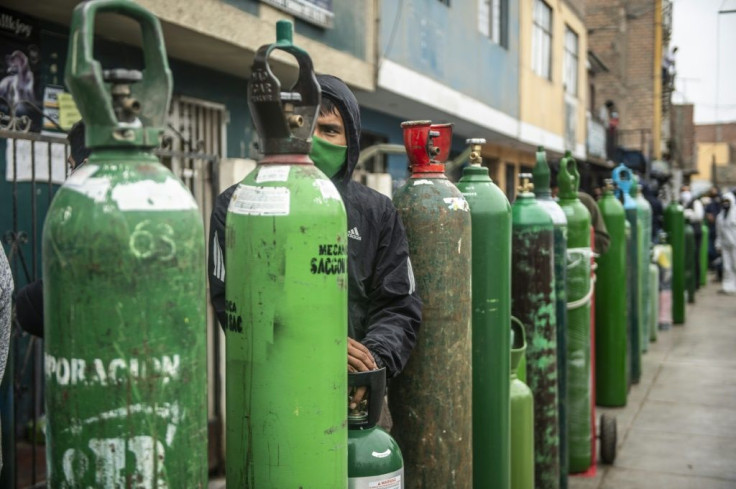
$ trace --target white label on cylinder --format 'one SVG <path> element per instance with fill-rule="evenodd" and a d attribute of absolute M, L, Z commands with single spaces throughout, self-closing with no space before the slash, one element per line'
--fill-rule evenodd
<path fill-rule="evenodd" d="M 162 182 L 156 182 L 149 179 L 127 184 L 118 184 L 113 188 L 111 197 L 115 201 L 121 211 L 161 211 L 192 210 L 197 209 L 197 205 L 191 193 L 187 192 L 179 181 L 172 177 L 168 177 Z"/>
<path fill-rule="evenodd" d="M 290 192 L 288 188 L 282 187 L 258 187 L 240 184 L 233 196 L 228 210 L 234 213 L 246 215 L 274 216 L 289 215 L 290 207 Z"/>
<path fill-rule="evenodd" d="M 276 165 L 270 166 L 264 166 L 260 168 L 256 178 L 256 183 L 271 182 L 283 182 L 288 180 L 288 178 L 291 166 L 287 165 Z"/>
<path fill-rule="evenodd" d="M 340 194 L 334 184 L 329 180 L 323 179 L 315 180 L 314 184 L 320 191 L 322 195 L 323 199 L 330 199 L 341 200 Z"/>
<path fill-rule="evenodd" d="M 348 482 L 348 489 L 404 489 L 403 478 L 403 467 L 397 471 L 387 474 L 364 477 L 349 477 Z"/>

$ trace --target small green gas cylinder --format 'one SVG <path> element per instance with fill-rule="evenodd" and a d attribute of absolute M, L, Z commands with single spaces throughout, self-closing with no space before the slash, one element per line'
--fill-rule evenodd
<path fill-rule="evenodd" d="M 534 397 L 535 488 L 540 489 L 558 489 L 560 484 L 559 465 L 559 415 L 557 375 L 556 322 L 555 308 L 556 296 L 554 266 L 554 232 L 553 221 L 534 197 L 530 174 L 520 174 L 521 183 L 517 197 L 512 207 L 512 314 L 526 326 L 526 336 L 529 340 L 526 352 L 526 379 Z"/>
<path fill-rule="evenodd" d="M 627 381 L 627 330 L 626 235 L 626 219 L 623 207 L 613 194 L 613 185 L 611 180 L 607 180 L 603 196 L 597 203 L 610 236 L 610 245 L 607 252 L 598 257 L 597 264 L 595 295 L 595 353 L 596 403 L 601 406 L 618 407 L 626 405 L 628 388 Z"/>
<path fill-rule="evenodd" d="M 642 231 L 642 224 L 639 216 L 637 203 L 631 196 L 631 187 L 633 183 L 633 174 L 630 169 L 623 164 L 621 164 L 613 170 L 613 179 L 618 188 L 618 196 L 622 201 L 627 221 L 630 225 L 631 238 L 627 252 L 627 283 L 629 287 L 628 327 L 630 351 L 629 377 L 632 383 L 638 383 L 641 376 L 641 337 L 640 330 L 641 326 L 640 319 L 641 313 L 640 308 L 641 302 L 640 295 L 641 291 L 640 284 L 640 262 L 641 254 L 639 238 Z"/>
<path fill-rule="evenodd" d="M 377 425 L 382 409 L 386 384 L 386 376 L 385 367 L 378 370 L 348 374 L 348 386 L 350 396 L 361 389 L 365 392 L 361 401 L 355 409 L 348 412 L 348 489 L 404 489 L 404 479 L 403 460 L 399 446 L 389 434 Z"/>
<path fill-rule="evenodd" d="M 672 322 L 675 324 L 683 324 L 685 320 L 685 223 L 683 207 L 676 200 L 672 200 L 665 209 L 664 214 L 664 229 L 667 233 L 668 237 L 668 241 L 672 248 Z"/>
<path fill-rule="evenodd" d="M 567 413 L 569 468 L 569 473 L 577 473 L 587 471 L 593 463 L 591 449 L 592 438 L 591 425 L 591 390 L 592 386 L 591 371 L 591 300 L 593 293 L 593 284 L 591 280 L 591 217 L 588 210 L 578 197 L 579 175 L 576 162 L 569 152 L 560 161 L 560 167 L 558 175 L 559 195 L 559 203 L 566 216 L 568 232 L 566 297 L 567 317 L 567 347 L 565 367 L 567 371 Z"/>
<path fill-rule="evenodd" d="M 85 121 L 85 140 L 92 153 L 57 192 L 47 214 L 43 232 L 45 395 L 47 420 L 47 485 L 54 488 L 128 487 L 163 488 L 206 488 L 207 480 L 206 318 L 204 232 L 201 214 L 189 190 L 153 155 L 164 129 L 172 86 L 160 23 L 152 13 L 132 1 L 94 0 L 79 4 L 73 11 L 65 80 Z M 95 20 L 100 13 L 115 13 L 139 23 L 143 41 L 144 72 L 122 69 L 104 70 L 94 56 Z"/>
<path fill-rule="evenodd" d="M 344 204 L 334 184 L 315 166 L 308 155 L 322 95 L 309 55 L 292 43 L 292 26 L 288 21 L 277 22 L 277 43 L 260 47 L 254 59 L 248 90 L 249 108 L 265 154 L 255 169 L 240 182 L 229 204 L 226 220 L 226 291 L 228 322 L 226 330 L 227 487 L 261 489 L 345 487 L 347 479 L 346 353 L 347 349 L 347 222 Z M 276 49 L 294 57 L 299 65 L 298 79 L 291 89 L 283 90 L 268 62 Z"/>
<path fill-rule="evenodd" d="M 533 395 L 529 388 L 517 375 L 517 369 L 526 349 L 524 326 L 515 319 L 511 324 L 510 390 L 510 420 L 511 428 L 510 485 L 511 489 L 534 489 L 534 416 Z"/>
<path fill-rule="evenodd" d="M 568 223 L 565 213 L 558 203 L 552 196 L 550 186 L 551 175 L 544 148 L 539 145 L 536 155 L 536 163 L 532 173 L 533 175 L 534 192 L 537 202 L 553 221 L 554 229 L 554 259 L 555 281 L 555 295 L 557 367 L 558 389 L 560 469 L 560 489 L 566 489 L 569 463 L 568 447 L 567 382 L 567 343 L 568 339 L 566 293 Z"/>
<path fill-rule="evenodd" d="M 509 401 L 506 394 L 509 389 L 508 328 L 504 327 L 510 320 L 511 296 L 511 207 L 505 195 L 491 180 L 487 168 L 482 166 L 481 146 L 486 140 L 469 138 L 468 143 L 472 145 L 469 164 L 463 171 L 463 175 L 457 186 L 469 204 L 472 223 L 473 257 L 472 284 L 473 316 L 472 326 L 473 350 L 473 427 L 474 487 L 489 487 L 504 489 L 509 488 Z"/>

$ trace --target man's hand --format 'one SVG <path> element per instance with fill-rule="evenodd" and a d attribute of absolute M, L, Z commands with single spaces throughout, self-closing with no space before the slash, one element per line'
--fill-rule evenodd
<path fill-rule="evenodd" d="M 353 339 L 348 337 L 348 372 L 360 372 L 376 370 L 377 366 L 371 353 L 364 345 Z"/>
<path fill-rule="evenodd" d="M 378 368 L 370 351 L 364 345 L 353 339 L 348 337 L 348 372 L 362 372 L 375 370 Z M 355 410 L 365 395 L 366 387 L 364 386 L 356 389 L 355 393 L 351 398 L 349 404 L 349 409 Z"/>

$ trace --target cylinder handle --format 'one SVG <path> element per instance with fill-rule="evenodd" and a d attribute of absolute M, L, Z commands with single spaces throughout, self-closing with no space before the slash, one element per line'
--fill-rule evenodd
<path fill-rule="evenodd" d="M 91 0 L 79 4 L 74 10 L 72 15 L 68 56 L 65 71 L 65 81 L 85 122 L 85 138 L 87 147 L 157 147 L 165 125 L 173 85 L 159 20 L 149 11 L 131 0 Z M 141 28 L 144 64 L 145 68 L 142 72 L 124 69 L 102 70 L 101 65 L 94 57 L 94 29 L 96 17 L 101 12 L 115 13 L 135 20 Z"/>

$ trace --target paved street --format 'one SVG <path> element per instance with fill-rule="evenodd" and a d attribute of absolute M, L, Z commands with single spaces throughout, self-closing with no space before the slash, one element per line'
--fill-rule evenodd
<path fill-rule="evenodd" d="M 618 421 L 618 455 L 613 467 L 599 465 L 596 478 L 570 477 L 569 489 L 719 489 L 736 488 L 736 365 L 736 297 L 717 295 L 718 284 L 712 283 L 698 292 L 696 304 L 687 306 L 687 324 L 659 334 L 658 340 L 644 356 L 642 382 L 631 389 L 626 408 L 597 410 L 615 415 Z"/>

